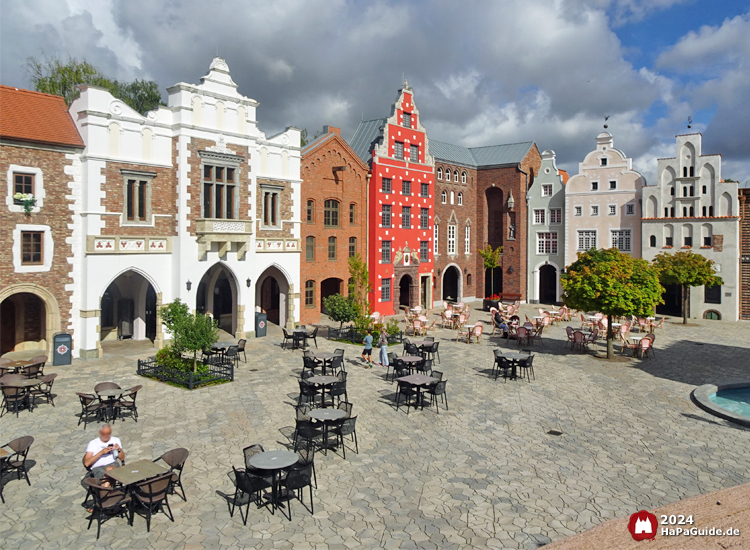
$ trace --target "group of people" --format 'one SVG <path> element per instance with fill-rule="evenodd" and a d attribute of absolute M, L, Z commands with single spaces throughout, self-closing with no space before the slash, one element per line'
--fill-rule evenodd
<path fill-rule="evenodd" d="M 373 364 L 372 357 L 374 337 L 372 330 L 368 329 L 366 335 L 363 340 L 364 348 L 362 354 L 362 359 L 366 363 L 365 368 L 372 368 Z M 379 359 L 379 365 L 389 367 L 389 363 L 387 349 L 388 343 L 387 334 L 384 329 L 383 331 L 376 331 L 378 335 L 378 340 L 377 344 L 380 348 Z"/>

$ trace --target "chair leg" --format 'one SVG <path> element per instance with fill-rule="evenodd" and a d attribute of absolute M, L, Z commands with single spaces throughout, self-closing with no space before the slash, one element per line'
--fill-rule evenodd
<path fill-rule="evenodd" d="M 238 487 L 237 486 L 235 492 L 234 496 L 230 510 L 230 517 L 233 517 L 233 513 L 234 513 L 238 496 L 240 491 Z"/>
<path fill-rule="evenodd" d="M 358 442 L 356 433 L 356 429 L 353 433 L 354 440 L 355 444 L 355 451 L 358 455 Z M 317 486 L 316 487 L 317 489 Z"/>

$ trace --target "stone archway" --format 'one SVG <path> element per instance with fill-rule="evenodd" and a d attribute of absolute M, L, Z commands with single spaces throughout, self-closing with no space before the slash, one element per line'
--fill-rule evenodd
<path fill-rule="evenodd" d="M 220 262 L 215 264 L 205 272 L 199 283 L 196 295 L 196 312 L 204 314 L 210 314 L 218 323 L 220 329 L 236 337 L 245 332 L 238 306 L 239 300 L 239 290 L 236 278 L 230 269 Z"/>
<path fill-rule="evenodd" d="M 4 304 L 7 313 L 12 307 L 14 316 L 12 328 L 14 334 L 12 350 L 3 349 L 2 354 L 12 351 L 18 351 L 39 349 L 45 351 L 51 358 L 54 333 L 61 331 L 61 315 L 57 299 L 45 288 L 38 285 L 26 283 L 10 284 L 0 291 L 0 310 Z M 40 301 L 42 306 L 33 320 L 32 331 L 26 332 L 25 328 L 30 318 L 25 313 L 25 306 L 24 301 L 31 302 Z M 1 330 L 11 329 L 11 322 L 4 319 Z M 39 338 L 35 340 L 25 340 L 27 335 L 38 334 Z M 10 346 L 11 338 L 5 337 L 1 340 Z"/>
<path fill-rule="evenodd" d="M 442 280 L 442 300 L 452 302 L 460 302 L 462 298 L 461 293 L 461 286 L 462 280 L 461 273 L 458 267 L 454 265 L 450 265 L 444 269 Z"/>
<path fill-rule="evenodd" d="M 295 325 L 293 294 L 293 286 L 286 274 L 276 265 L 272 265 L 264 270 L 255 283 L 256 294 L 255 305 L 268 315 L 268 321 L 291 330 Z"/>
<path fill-rule="evenodd" d="M 99 337 L 100 341 L 119 339 L 149 340 L 159 348 L 163 342 L 163 336 L 159 311 L 161 296 L 156 290 L 151 280 L 135 269 L 130 269 L 121 273 L 107 286 L 100 299 L 100 312 Z"/>

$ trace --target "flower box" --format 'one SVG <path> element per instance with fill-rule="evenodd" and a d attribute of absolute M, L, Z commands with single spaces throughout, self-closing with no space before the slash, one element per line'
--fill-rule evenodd
<path fill-rule="evenodd" d="M 500 300 L 498 299 L 487 298 L 483 299 L 483 309 L 484 311 L 488 311 L 493 307 L 497 309 L 499 309 Z"/>

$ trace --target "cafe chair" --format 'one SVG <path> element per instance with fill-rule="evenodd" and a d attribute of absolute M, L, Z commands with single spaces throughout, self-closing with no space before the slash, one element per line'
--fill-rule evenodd
<path fill-rule="evenodd" d="M 186 461 L 189 455 L 189 450 L 182 448 L 176 448 L 165 453 L 160 457 L 154 460 L 154 462 L 161 460 L 169 466 L 169 472 L 171 476 L 169 491 L 172 494 L 176 494 L 186 501 L 185 491 L 181 481 L 182 472 Z M 175 487 L 179 487 L 183 495 L 177 493 Z"/>
<path fill-rule="evenodd" d="M 407 416 L 409 411 L 409 398 L 413 397 L 416 399 L 417 392 L 415 388 L 410 384 L 403 382 L 397 380 L 398 388 L 397 386 L 396 401 L 396 410 L 400 409 L 399 408 L 401 397 L 403 396 L 406 402 L 407 410 Z M 408 369 L 406 375 L 408 375 Z"/>
<path fill-rule="evenodd" d="M 346 447 L 344 441 L 344 436 L 351 436 L 351 440 L 355 443 L 355 451 L 358 455 L 358 443 L 356 433 L 356 416 L 352 417 L 344 418 L 339 421 L 331 431 L 341 443 L 344 460 L 346 457 Z"/>
<path fill-rule="evenodd" d="M 529 357 L 525 359 L 521 359 L 518 363 L 518 367 L 517 367 L 520 372 L 520 377 L 523 378 L 525 372 L 528 381 L 535 380 L 535 376 L 533 366 L 533 362 L 534 356 L 529 354 Z"/>
<path fill-rule="evenodd" d="M 155 513 L 162 512 L 174 523 L 174 519 L 168 501 L 168 494 L 171 483 L 172 475 L 170 472 L 141 482 L 134 485 L 132 491 L 134 497 L 131 502 L 131 525 L 133 524 L 133 520 L 136 508 L 136 504 L 140 506 L 145 516 L 147 527 L 147 532 L 150 532 L 150 528 L 151 518 Z"/>
<path fill-rule="evenodd" d="M 94 502 L 92 512 L 89 518 L 88 530 L 90 529 L 93 519 L 97 519 L 97 540 L 99 540 L 101 524 L 113 517 L 125 515 L 128 520 L 128 524 L 132 526 L 132 518 L 128 511 L 127 505 L 131 504 L 131 497 L 121 488 L 107 487 L 103 487 L 97 479 L 93 478 L 85 478 L 84 483 L 88 489 L 89 494 L 93 497 Z"/>
<path fill-rule="evenodd" d="M 249 514 L 249 507 L 251 502 L 255 502 L 259 508 L 264 505 L 272 504 L 270 500 L 263 505 L 262 495 L 265 490 L 272 487 L 272 483 L 265 478 L 254 475 L 244 470 L 237 470 L 233 465 L 234 479 L 234 483 L 236 488 L 230 511 L 230 517 L 234 517 L 233 516 L 238 500 L 242 494 L 248 495 L 248 500 L 245 515 L 242 514 L 242 504 L 240 504 L 240 515 L 244 525 L 246 525 Z"/>
<path fill-rule="evenodd" d="M 0 411 L 0 417 L 6 413 L 11 411 L 11 406 L 17 417 L 18 417 L 20 408 L 25 403 L 28 407 L 29 399 L 28 392 L 23 388 L 10 387 L 3 385 L 1 389 L 3 394 L 2 411 Z M 6 377 L 12 375 L 6 375 Z"/>
<path fill-rule="evenodd" d="M 239 359 L 239 349 L 237 345 L 233 345 L 228 347 L 222 359 L 224 364 L 232 364 L 236 368 L 238 367 Z"/>
<path fill-rule="evenodd" d="M 315 489 L 318 489 L 314 462 L 315 448 L 314 444 L 307 442 L 302 449 L 297 450 L 298 458 L 298 462 L 293 467 L 297 466 L 302 467 L 310 465 L 312 468 L 313 480 Z"/>
<path fill-rule="evenodd" d="M 300 441 L 304 442 L 305 445 L 309 445 L 314 444 L 316 439 L 322 437 L 323 433 L 323 427 L 318 428 L 311 420 L 303 420 L 297 419 L 295 424 L 294 441 L 294 452 L 297 452 L 300 447 Z"/>
<path fill-rule="evenodd" d="M 27 379 L 33 379 L 38 378 L 43 375 L 44 363 L 37 363 L 35 362 L 24 367 L 22 372 L 23 376 Z"/>
<path fill-rule="evenodd" d="M 54 400 L 52 394 L 52 387 L 57 375 L 55 372 L 42 377 L 42 382 L 40 386 L 29 391 L 30 399 L 34 399 L 37 397 L 41 397 L 45 399 L 48 404 L 52 404 L 54 407 Z"/>
<path fill-rule="evenodd" d="M 315 345 L 316 348 L 318 348 L 317 341 L 317 336 L 319 328 L 320 327 L 315 327 L 315 328 L 312 332 L 308 333 L 307 338 L 312 340 Z"/>
<path fill-rule="evenodd" d="M 238 342 L 237 348 L 238 354 L 238 356 L 240 352 L 243 356 L 245 364 L 246 362 L 247 364 L 246 352 L 245 348 L 246 344 L 246 339 L 240 339 Z"/>
<path fill-rule="evenodd" d="M 287 332 L 286 328 L 282 327 L 283 336 L 283 340 L 281 345 L 282 349 L 287 349 L 287 342 L 289 341 L 293 341 L 292 337 Z"/>
<path fill-rule="evenodd" d="M 98 421 L 102 419 L 103 412 L 105 408 L 105 405 L 99 402 L 98 398 L 94 395 L 77 392 L 81 406 L 81 413 L 80 413 L 78 425 L 82 422 L 84 422 L 84 430 L 91 417 L 94 416 L 94 421 Z"/>
<path fill-rule="evenodd" d="M 300 501 L 304 506 L 303 495 L 303 489 L 309 486 L 310 498 L 310 507 L 309 511 L 314 515 L 313 490 L 313 469 L 311 464 L 303 466 L 295 465 L 290 468 L 287 473 L 286 478 L 279 483 Z M 289 514 L 288 518 L 291 522 L 292 509 L 290 500 L 287 506 Z"/>
<path fill-rule="evenodd" d="M 1 447 L 10 449 L 11 453 L 5 458 L 5 472 L 16 472 L 18 481 L 21 479 L 22 472 L 29 486 L 30 484 L 26 463 L 29 450 L 34 441 L 34 437 L 30 436 L 23 436 L 11 441 Z"/>
<path fill-rule="evenodd" d="M 114 405 L 115 411 L 115 416 L 120 416 L 122 419 L 122 411 L 129 411 L 133 419 L 137 422 L 138 418 L 138 413 L 136 403 L 137 392 L 142 389 L 143 385 L 137 385 L 127 390 L 117 398 Z"/>
<path fill-rule="evenodd" d="M 446 411 L 448 410 L 448 406 L 446 390 L 447 381 L 442 380 L 436 384 L 430 386 L 426 389 L 424 393 L 430 396 L 430 405 L 435 404 L 437 411 L 439 415 L 439 405 L 438 398 L 441 398 L 445 405 Z"/>

